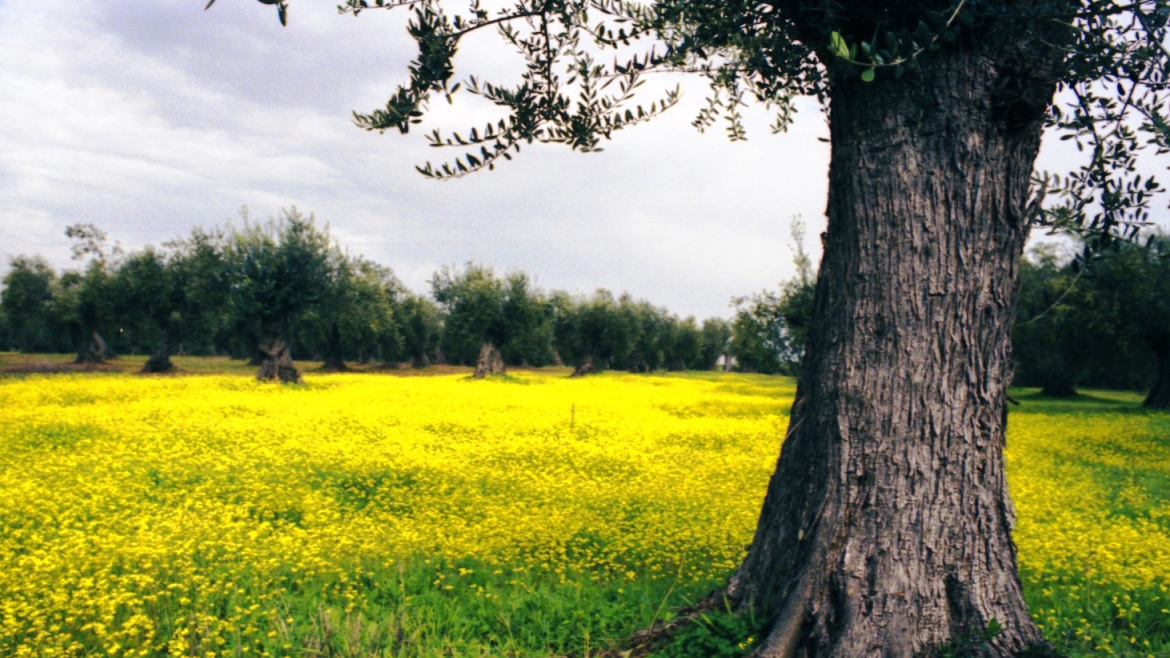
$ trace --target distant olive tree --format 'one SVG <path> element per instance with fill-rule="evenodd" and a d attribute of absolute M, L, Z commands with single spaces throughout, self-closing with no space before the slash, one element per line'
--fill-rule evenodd
<path fill-rule="evenodd" d="M 55 338 L 55 324 L 51 309 L 57 278 L 56 273 L 45 259 L 39 256 L 15 256 L 9 260 L 9 269 L 3 280 L 3 289 L 0 293 L 0 307 L 3 311 L 6 340 L 5 344 L 23 352 L 53 351 L 61 344 Z"/>
<path fill-rule="evenodd" d="M 171 346 L 175 344 L 179 325 L 182 320 L 182 289 L 179 285 L 175 269 L 164 253 L 151 247 L 130 254 L 121 262 L 113 273 L 109 284 L 114 306 L 112 313 L 117 319 L 120 332 L 129 332 L 134 343 L 151 354 L 143 368 L 143 372 L 162 373 L 173 371 L 174 365 L 170 358 Z"/>
<path fill-rule="evenodd" d="M 245 220 L 243 226 L 233 231 L 226 249 L 227 272 L 230 283 L 229 298 L 238 328 L 256 338 L 255 347 L 260 357 L 259 379 L 275 379 L 289 383 L 300 381 L 301 376 L 293 361 L 288 340 L 293 326 L 300 317 L 320 302 L 329 284 L 329 259 L 333 243 L 327 231 L 318 228 L 312 215 L 305 216 L 292 207 L 264 224 Z"/>
<path fill-rule="evenodd" d="M 1127 345 L 1140 345 L 1153 363 L 1156 372 L 1143 405 L 1155 409 L 1170 409 L 1170 235 L 1150 234 L 1145 244 L 1118 243 L 1116 250 L 1106 252 L 1086 265 L 1086 276 L 1093 291 L 1090 304 L 1094 311 L 1092 316 L 1106 318 L 1114 340 L 1098 346 L 1101 358 L 1109 361 L 1124 360 Z"/>

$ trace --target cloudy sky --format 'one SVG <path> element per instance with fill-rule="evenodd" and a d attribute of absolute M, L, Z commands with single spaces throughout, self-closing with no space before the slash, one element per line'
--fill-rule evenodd
<path fill-rule="evenodd" d="M 66 225 L 93 222 L 126 248 L 136 248 L 237 218 L 243 205 L 261 219 L 292 205 L 315 214 L 349 250 L 390 266 L 410 287 L 421 291 L 438 266 L 475 260 L 503 271 L 525 269 L 545 288 L 587 292 L 599 287 L 628 291 L 682 315 L 729 315 L 729 298 L 769 287 L 794 275 L 789 221 L 799 214 L 808 225 L 807 249 L 817 254 L 825 204 L 828 158 L 825 121 L 814 104 L 804 103 L 792 131 L 772 137 L 763 110 L 748 114 L 749 142 L 728 143 L 721 127 L 702 135 L 689 126 L 706 91 L 700 82 L 684 84 L 684 102 L 657 121 L 622 132 L 601 153 L 584 155 L 557 147 L 532 147 L 498 170 L 443 183 L 423 179 L 413 165 L 444 158 L 418 135 L 374 134 L 355 128 L 350 113 L 380 107 L 402 78 L 414 46 L 403 31 L 405 12 L 372 12 L 357 19 L 337 15 L 334 1 L 293 2 L 288 28 L 280 28 L 273 9 L 249 0 L 220 0 L 206 13 L 203 0 L 76 0 L 48 5 L 41 0 L 0 0 L 0 273 L 12 255 L 41 253 L 58 267 L 70 266 Z M 487 35 L 461 50 L 460 72 L 506 75 L 517 63 Z M 496 115 L 464 95 L 452 106 L 439 102 L 425 128 L 464 129 Z"/>

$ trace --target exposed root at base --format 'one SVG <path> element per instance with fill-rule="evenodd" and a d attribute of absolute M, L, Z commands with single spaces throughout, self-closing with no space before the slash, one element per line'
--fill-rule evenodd
<path fill-rule="evenodd" d="M 789 595 L 774 625 L 761 645 L 750 654 L 751 658 L 789 658 L 795 654 L 801 638 L 801 628 L 805 618 L 807 604 L 812 592 L 812 579 L 806 572 Z"/>
<path fill-rule="evenodd" d="M 680 609 L 675 617 L 669 621 L 656 621 L 649 627 L 635 632 L 613 647 L 594 654 L 595 658 L 641 658 L 659 647 L 664 640 L 691 623 L 703 613 L 722 607 L 725 597 L 725 589 L 718 589 L 696 604 Z"/>

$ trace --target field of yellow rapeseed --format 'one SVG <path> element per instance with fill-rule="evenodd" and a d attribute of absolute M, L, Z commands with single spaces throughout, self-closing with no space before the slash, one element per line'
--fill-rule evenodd
<path fill-rule="evenodd" d="M 272 386 L 237 377 L 38 376 L 1 381 L 0 526 L 1 655 L 95 650 L 144 656 L 164 645 L 174 653 L 223 646 L 265 647 L 285 588 L 310 584 L 347 611 L 361 609 L 376 591 L 363 575 L 363 567 L 427 556 L 474 559 L 483 565 L 617 581 L 663 572 L 692 584 L 718 578 L 734 566 L 751 531 L 764 484 L 776 457 L 792 388 L 760 379 L 602 377 L 580 380 L 524 374 L 503 381 L 471 382 L 462 377 L 319 376 L 303 387 Z"/>
<path fill-rule="evenodd" d="M 1170 414 L 1137 408 L 1137 395 L 1099 393 L 1067 401 L 1045 400 L 1036 396 L 1021 396 L 1024 405 L 1010 416 L 1007 457 L 1009 487 L 1019 514 L 1015 538 L 1032 614 L 1050 637 L 1069 646 L 1102 653 L 1131 652 L 1134 656 L 1170 655 Z"/>
<path fill-rule="evenodd" d="M 306 385 L 285 388 L 237 376 L 142 377 L 112 374 L 37 375 L 0 380 L 0 655 L 93 655 L 138 656 L 579 654 L 647 623 L 718 584 L 740 560 L 777 455 L 794 387 L 788 379 L 741 375 L 605 376 L 571 380 L 559 372 L 523 372 L 493 381 L 470 381 L 461 375 L 403 377 L 380 374 L 310 375 Z M 1036 618 L 1062 647 L 1170 656 L 1170 417 L 1136 411 L 1128 398 L 1057 404 L 1026 397 L 1009 425 L 1009 477 L 1017 508 L 1020 558 Z"/>

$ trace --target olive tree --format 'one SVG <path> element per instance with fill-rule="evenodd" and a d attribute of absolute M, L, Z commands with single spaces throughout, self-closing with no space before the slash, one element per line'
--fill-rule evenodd
<path fill-rule="evenodd" d="M 1119 244 L 1117 250 L 1092 261 L 1088 264 L 1086 277 L 1095 294 L 1091 304 L 1096 313 L 1110 318 L 1117 334 L 1122 334 L 1121 343 L 1127 342 L 1144 345 L 1156 366 L 1156 376 L 1142 405 L 1152 408 L 1170 410 L 1170 237 L 1163 235 L 1151 235 L 1145 245 Z M 1106 359 L 1117 356 L 1114 350 L 1102 350 Z"/>
<path fill-rule="evenodd" d="M 462 361 L 478 348 L 474 377 L 505 374 L 505 365 L 499 349 L 513 336 L 515 328 L 506 312 L 518 292 L 494 274 L 493 269 L 469 262 L 462 271 L 446 266 L 436 273 L 431 281 L 433 295 L 445 311 L 443 335 L 448 355 L 463 355 Z"/>
<path fill-rule="evenodd" d="M 1012 338 L 1014 358 L 1017 364 L 1014 383 L 1023 386 L 1039 386 L 1043 395 L 1067 397 L 1077 395 L 1076 387 L 1102 353 L 1102 345 L 1112 337 L 1109 332 L 1100 331 L 1101 324 L 1091 302 L 1092 285 L 1071 267 L 1074 261 L 1062 259 L 1057 251 L 1043 246 L 1033 250 L 1020 262 L 1020 286 L 1017 319 Z"/>
<path fill-rule="evenodd" d="M 213 354 L 216 350 L 216 337 L 230 324 L 230 284 L 226 250 L 228 242 L 228 233 L 220 228 L 205 229 L 197 227 L 187 236 L 167 242 L 168 260 L 179 296 L 178 316 L 170 327 L 176 343 L 177 354 Z"/>
<path fill-rule="evenodd" d="M 114 301 L 113 313 L 120 325 L 120 331 L 130 329 L 132 342 L 149 351 L 150 355 L 143 368 L 144 373 L 164 373 L 173 371 L 175 367 L 170 358 L 170 350 L 180 318 L 180 293 L 174 268 L 168 262 L 165 254 L 154 248 L 148 248 L 128 254 L 111 277 L 110 287 Z"/>
<path fill-rule="evenodd" d="M 0 306 L 3 310 L 8 338 L 11 346 L 22 352 L 50 351 L 55 347 L 52 317 L 50 311 L 57 275 L 46 260 L 39 256 L 17 256 L 10 259 L 9 268 L 3 279 L 3 288 L 0 292 Z"/>
<path fill-rule="evenodd" d="M 713 370 L 720 366 L 726 364 L 728 356 L 728 348 L 732 333 L 730 323 L 720 317 L 712 317 L 704 320 L 701 327 L 702 342 L 701 346 L 702 358 L 702 370 Z"/>
<path fill-rule="evenodd" d="M 329 283 L 329 257 L 333 242 L 327 232 L 317 229 L 313 215 L 305 216 L 292 207 L 266 223 L 245 222 L 242 227 L 234 231 L 228 243 L 225 258 L 230 286 L 229 296 L 232 310 L 240 330 L 256 338 L 255 346 L 260 356 L 259 379 L 276 379 L 289 383 L 300 381 L 300 374 L 292 359 L 289 342 L 292 325 L 319 302 Z"/>
<path fill-rule="evenodd" d="M 395 352 L 401 339 L 394 315 L 394 295 L 403 287 L 390 269 L 361 257 L 347 254 L 335 245 L 328 252 L 325 284 L 318 301 L 307 315 L 301 327 L 302 342 L 319 345 L 323 363 L 321 369 L 325 371 L 345 371 L 349 369 L 345 362 L 347 352 L 365 361 L 371 358 L 384 347 L 393 346 Z"/>
<path fill-rule="evenodd" d="M 388 361 L 396 361 L 399 355 L 410 361 L 413 368 L 424 368 L 430 364 L 438 349 L 442 328 L 442 323 L 439 309 L 435 302 L 424 296 L 404 291 L 397 298 L 393 310 L 395 322 L 401 333 L 401 341 L 388 341 L 384 347 L 385 351 L 383 357 Z"/>
<path fill-rule="evenodd" d="M 113 354 L 100 332 L 102 325 L 111 320 L 113 297 L 110 286 L 111 278 L 124 254 L 119 244 L 109 245 L 107 234 L 92 224 L 79 223 L 68 226 L 64 234 L 75 242 L 71 248 L 73 260 L 86 261 L 84 270 L 71 277 L 61 277 L 62 294 L 57 295 L 57 301 L 64 317 L 68 317 L 72 326 L 77 356 L 75 360 L 76 364 L 95 364 L 102 363 Z"/>
<path fill-rule="evenodd" d="M 418 56 L 385 107 L 356 117 L 362 128 L 406 132 L 424 119 L 429 99 L 466 90 L 499 106 L 499 121 L 458 133 L 432 133 L 433 143 L 466 149 L 450 162 L 419 167 L 425 176 L 448 178 L 495 167 L 533 141 L 592 151 L 618 130 L 651 118 L 677 101 L 674 91 L 635 106 L 648 71 L 691 71 L 711 81 L 710 103 L 696 120 L 702 128 L 724 115 L 734 140 L 744 136 L 739 108 L 751 99 L 777 110 L 778 130 L 792 122 L 795 97 L 813 96 L 827 109 L 831 151 L 827 227 L 802 371 L 787 435 L 746 557 L 722 593 L 728 602 L 773 621 L 757 655 L 922 656 L 976 639 L 984 656 L 1014 655 L 1046 645 L 1025 607 L 1011 535 L 1013 515 L 1004 474 L 1005 395 L 1011 368 L 1009 348 L 1021 254 L 1031 226 L 1042 220 L 1110 235 L 1142 220 L 1158 183 L 1140 177 L 1132 163 L 1147 137 L 1166 151 L 1170 127 L 1163 110 L 1169 55 L 1164 45 L 1170 4 L 1163 0 L 890 0 L 879 2 L 662 0 L 646 5 L 618 0 L 518 0 L 498 12 L 441 0 L 347 0 L 342 11 L 413 10 L 408 32 L 420 47 Z M 454 57 L 463 36 L 491 29 L 528 61 L 518 80 L 508 83 L 455 76 Z M 1085 166 L 1065 177 L 1032 177 L 1044 127 L 1059 129 L 1085 149 Z M 1053 206 L 1043 202 L 1049 188 L 1066 195 Z M 1070 103 L 1053 104 L 1058 87 Z"/>

